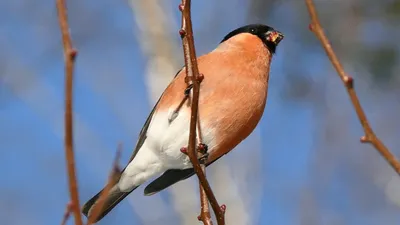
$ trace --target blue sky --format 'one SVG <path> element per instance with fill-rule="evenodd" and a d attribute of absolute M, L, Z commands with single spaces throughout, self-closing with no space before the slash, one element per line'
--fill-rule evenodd
<path fill-rule="evenodd" d="M 0 221 L 4 224 L 56 224 L 60 222 L 68 198 L 63 147 L 63 110 L 64 86 L 62 46 L 53 2 L 46 0 L 39 1 L 37 7 L 20 0 L 12 3 L 0 2 L 0 41 L 2 62 L 0 66 L 0 137 L 2 145 L 0 160 L 1 189 L 0 200 Z M 122 163 L 127 161 L 140 129 L 152 107 L 146 88 L 144 74 L 147 59 L 141 51 L 134 33 L 138 30 L 127 2 L 102 1 L 86 2 L 70 1 L 71 33 L 78 51 L 75 75 L 74 109 L 76 114 L 75 145 L 81 204 L 103 185 L 110 167 L 117 144 L 121 142 L 124 148 Z M 262 167 L 260 184 L 263 193 L 259 203 L 259 224 L 300 224 L 301 212 L 300 200 L 302 189 L 306 188 L 315 193 L 322 217 L 321 224 L 328 224 L 330 214 L 340 215 L 343 224 L 378 224 L 385 215 L 395 221 L 400 220 L 395 206 L 385 203 L 383 192 L 367 182 L 367 186 L 375 191 L 371 201 L 388 207 L 376 213 L 367 214 L 352 203 L 351 179 L 361 176 L 353 173 L 351 167 L 335 167 L 335 172 L 329 178 L 328 187 L 322 189 L 309 184 L 314 182 L 310 165 L 315 161 L 313 155 L 321 133 L 315 107 L 304 101 L 288 100 L 282 93 L 287 78 L 286 70 L 293 65 L 285 59 L 299 40 L 295 29 L 307 29 L 306 18 L 296 20 L 293 5 L 282 4 L 266 19 L 254 18 L 254 22 L 264 22 L 277 28 L 286 35 L 273 62 L 267 109 L 258 128 L 261 139 L 261 159 Z M 201 55 L 213 49 L 226 33 L 245 23 L 247 5 L 243 1 L 237 0 L 229 4 L 193 1 L 193 21 L 195 30 L 197 53 Z M 346 107 L 343 111 L 350 115 L 351 121 L 347 126 L 350 137 L 340 148 L 347 148 L 358 145 L 358 139 L 362 133 L 339 81 L 319 47 L 310 47 L 299 61 L 314 64 L 302 71 L 309 80 L 318 83 L 330 82 L 340 92 L 333 102 Z M 101 223 L 138 224 L 144 223 L 129 208 L 126 202 L 110 218 Z M 178 0 L 171 3 L 171 8 L 175 8 L 175 23 L 179 24 Z M 207 26 L 211 17 L 219 21 L 211 21 L 224 26 Z M 176 222 L 176 215 L 164 219 L 168 224 Z M 168 193 L 162 193 L 164 200 L 169 201 Z M 338 145 L 327 146 L 332 152 Z M 387 138 L 388 142 L 396 144 L 395 139 Z M 293 4 L 300 9 L 304 10 L 304 5 Z M 175 42 L 180 42 L 176 31 Z M 367 86 L 361 82 L 364 92 Z M 107 90 L 106 95 L 98 90 Z M 215 16 L 219 9 L 223 12 Z M 374 151 L 370 148 L 361 151 Z M 390 110 L 389 102 L 385 106 Z"/>

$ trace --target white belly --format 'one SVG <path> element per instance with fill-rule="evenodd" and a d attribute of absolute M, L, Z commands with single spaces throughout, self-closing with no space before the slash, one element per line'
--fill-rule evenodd
<path fill-rule="evenodd" d="M 174 109 L 172 107 L 164 112 L 158 112 L 154 115 L 147 131 L 147 138 L 133 160 L 129 163 L 121 177 L 119 184 L 120 191 L 129 191 L 134 187 L 139 185 L 151 178 L 164 172 L 169 169 L 184 169 L 193 167 L 187 155 L 184 154 L 179 150 L 183 147 L 187 147 L 188 143 L 190 120 L 190 111 L 182 109 L 176 118 L 170 122 L 170 118 Z M 214 133 L 216 129 L 207 127 L 207 121 L 200 120 L 203 141 L 208 147 L 209 151 L 212 151 L 216 142 Z"/>
<path fill-rule="evenodd" d="M 187 156 L 179 150 L 183 147 L 187 147 L 188 143 L 190 122 L 190 111 L 182 109 L 174 120 L 170 124 L 169 120 L 175 108 L 171 108 L 167 111 L 163 112 L 158 112 L 151 122 L 147 135 L 147 141 L 149 146 L 159 152 L 160 158 L 168 168 L 180 169 L 184 169 L 192 167 L 191 163 Z M 201 120 L 202 133 L 203 142 L 208 145 L 210 150 L 215 146 L 215 140 L 214 129 L 206 126 L 207 121 Z"/>

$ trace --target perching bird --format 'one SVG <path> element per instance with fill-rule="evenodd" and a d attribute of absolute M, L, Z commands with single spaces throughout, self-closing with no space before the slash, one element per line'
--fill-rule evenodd
<path fill-rule="evenodd" d="M 213 51 L 198 58 L 198 68 L 204 78 L 200 85 L 199 112 L 202 140 L 208 148 L 208 155 L 205 165 L 209 165 L 234 148 L 253 131 L 261 118 L 266 104 L 270 66 L 272 57 L 278 44 L 283 38 L 282 34 L 271 27 L 260 24 L 251 24 L 237 29 L 229 33 Z M 181 152 L 181 148 L 187 146 L 189 134 L 190 106 L 186 103 L 177 111 L 179 105 L 189 90 L 184 80 L 186 75 L 185 69 L 181 69 L 166 89 L 153 109 L 141 130 L 137 144 L 129 163 L 122 172 L 106 198 L 104 205 L 96 221 L 100 220 L 112 210 L 115 206 L 140 185 L 154 177 L 159 176 L 145 188 L 144 195 L 151 195 L 160 191 L 179 181 L 186 179 L 194 174 L 191 163 L 187 155 Z M 90 217 L 93 207 L 98 201 L 101 191 L 84 205 L 82 211 L 84 215 Z"/>

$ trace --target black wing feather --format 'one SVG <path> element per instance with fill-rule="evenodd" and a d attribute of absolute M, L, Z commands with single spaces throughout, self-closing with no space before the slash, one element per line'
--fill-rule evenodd
<path fill-rule="evenodd" d="M 195 173 L 192 167 L 191 168 L 182 170 L 178 169 L 172 169 L 168 170 L 155 180 L 148 185 L 146 187 L 144 191 L 145 196 L 146 195 L 151 195 L 156 193 L 180 181 L 188 178 L 195 174 Z M 213 163 L 218 160 L 221 156 L 217 158 L 214 161 L 207 163 L 207 167 Z"/>
<path fill-rule="evenodd" d="M 142 146 L 147 137 L 147 131 L 153 115 L 157 106 L 163 95 L 164 94 L 162 94 L 156 103 L 145 122 L 139 134 L 139 137 L 137 143 L 133 152 L 129 160 L 130 163 L 135 157 Z M 180 73 L 183 68 L 181 68 L 176 74 L 173 79 L 175 79 L 179 73 Z"/>

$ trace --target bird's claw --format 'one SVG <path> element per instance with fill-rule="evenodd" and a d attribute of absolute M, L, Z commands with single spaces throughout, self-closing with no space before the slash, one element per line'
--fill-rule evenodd
<path fill-rule="evenodd" d="M 188 96 L 190 94 L 190 90 L 193 88 L 193 84 L 194 83 L 190 82 L 184 92 L 185 96 Z M 204 77 L 204 75 L 203 74 L 199 74 L 199 75 L 196 80 L 199 84 L 200 83 L 203 81 Z M 189 80 L 187 78 L 189 77 L 185 77 L 185 82 L 188 83 L 189 83 Z"/>
<path fill-rule="evenodd" d="M 197 147 L 197 151 L 202 155 L 199 157 L 199 161 L 202 165 L 203 164 L 207 161 L 209 155 L 208 151 L 208 147 L 207 145 L 203 143 L 199 143 Z"/>
<path fill-rule="evenodd" d="M 202 154 L 203 154 L 207 153 L 208 149 L 208 146 L 207 145 L 203 143 L 199 143 L 197 147 L 197 151 L 201 153 Z"/>
<path fill-rule="evenodd" d="M 189 96 L 190 92 L 193 87 L 193 84 L 189 84 L 185 90 L 184 93 L 185 96 Z"/>
<path fill-rule="evenodd" d="M 198 159 L 200 164 L 205 164 L 208 158 L 209 154 L 210 153 L 205 153 L 201 155 Z"/>
<path fill-rule="evenodd" d="M 208 146 L 206 144 L 200 143 L 197 147 L 197 152 L 201 154 L 200 158 L 199 156 L 198 159 L 200 164 L 204 164 L 207 160 L 209 155 L 209 153 L 207 153 L 208 149 Z M 182 147 L 180 150 L 183 154 L 188 155 L 188 151 L 187 147 Z"/>

